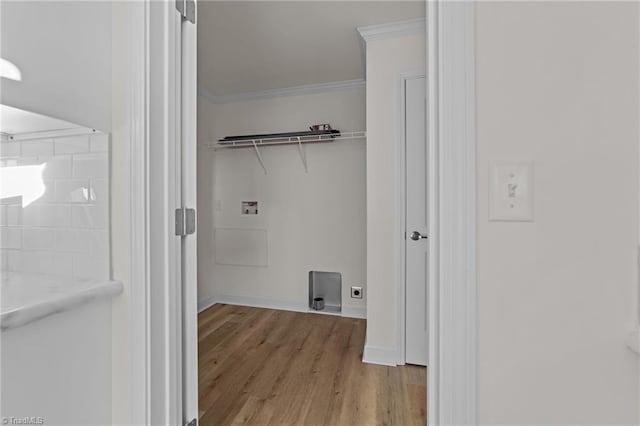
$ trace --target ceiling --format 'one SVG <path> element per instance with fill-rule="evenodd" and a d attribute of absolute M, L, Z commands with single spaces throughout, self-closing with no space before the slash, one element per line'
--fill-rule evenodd
<path fill-rule="evenodd" d="M 79 128 L 80 126 L 61 120 L 39 114 L 0 104 L 0 133 L 12 135 L 27 133 Z"/>
<path fill-rule="evenodd" d="M 200 86 L 212 94 L 219 96 L 281 88 L 348 80 L 364 79 L 363 47 L 356 27 L 425 17 L 425 1 L 295 1 L 282 2 L 274 1 L 200 1 L 198 8 L 198 81 Z"/>

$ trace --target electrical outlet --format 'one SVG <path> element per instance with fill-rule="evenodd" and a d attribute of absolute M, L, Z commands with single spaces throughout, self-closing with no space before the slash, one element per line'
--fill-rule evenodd
<path fill-rule="evenodd" d="M 351 298 L 357 298 L 362 299 L 363 297 L 363 292 L 362 287 L 351 286 Z"/>

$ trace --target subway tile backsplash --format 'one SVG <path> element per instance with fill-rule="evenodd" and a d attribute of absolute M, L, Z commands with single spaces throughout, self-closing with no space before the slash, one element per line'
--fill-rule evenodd
<path fill-rule="evenodd" d="M 22 147 L 21 156 L 25 157 L 44 156 L 51 156 L 54 154 L 53 145 L 53 140 L 49 139 L 41 140 L 22 142 Z"/>
<path fill-rule="evenodd" d="M 56 139 L 54 144 L 55 150 L 55 155 L 71 154 L 78 153 L 85 153 L 89 152 L 89 135 L 83 136 L 69 137 Z"/>
<path fill-rule="evenodd" d="M 55 250 L 55 229 L 37 228 L 27 228 L 22 230 L 22 248 L 26 250 Z"/>
<path fill-rule="evenodd" d="M 91 135 L 90 140 L 90 152 L 109 152 L 109 138 L 107 134 L 94 134 L 96 135 Z"/>
<path fill-rule="evenodd" d="M 107 157 L 107 153 L 94 153 L 96 154 L 80 155 L 74 156 L 73 161 L 72 173 L 73 177 L 78 178 L 86 177 L 87 178 L 108 178 L 108 164 L 105 160 Z"/>
<path fill-rule="evenodd" d="M 18 142 L 2 142 L 0 145 L 0 158 L 12 158 L 21 156 L 21 144 Z"/>
<path fill-rule="evenodd" d="M 63 203 L 85 203 L 90 201 L 90 188 L 88 179 L 63 179 L 55 182 L 55 201 Z"/>
<path fill-rule="evenodd" d="M 98 205 L 84 205 L 80 206 L 71 206 L 72 212 L 71 223 L 73 228 L 81 228 L 104 229 L 108 227 L 108 211 L 105 211 L 104 206 Z"/>
<path fill-rule="evenodd" d="M 43 178 L 55 179 L 71 178 L 72 163 L 73 157 L 66 155 L 60 155 L 62 156 L 40 157 L 31 161 L 42 164 L 42 163 L 46 164 L 43 173 Z M 27 164 L 26 162 L 22 164 Z"/>
<path fill-rule="evenodd" d="M 0 199 L 0 267 L 5 270 L 68 276 L 85 279 L 109 279 L 109 135 L 98 134 L 9 142 L 0 142 L 0 168 L 44 165 L 40 176 L 25 179 L 25 188 L 31 195 L 3 193 Z"/>

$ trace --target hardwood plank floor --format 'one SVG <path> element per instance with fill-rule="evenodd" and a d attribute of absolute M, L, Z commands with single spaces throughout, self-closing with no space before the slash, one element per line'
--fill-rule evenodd
<path fill-rule="evenodd" d="M 241 425 L 316 425 L 320 426 L 417 425 L 425 425 L 426 368 L 414 366 L 388 367 L 362 363 L 366 321 L 357 319 L 219 304 L 212 307 L 199 314 L 199 390 L 200 424 L 204 426 Z"/>

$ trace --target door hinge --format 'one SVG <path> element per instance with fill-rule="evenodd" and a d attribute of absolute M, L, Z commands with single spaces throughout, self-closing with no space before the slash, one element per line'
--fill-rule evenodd
<path fill-rule="evenodd" d="M 194 24 L 196 20 L 196 5 L 195 0 L 176 0 L 176 8 L 184 20 L 186 20 Z"/>
<path fill-rule="evenodd" d="M 186 208 L 182 207 L 175 210 L 175 236 L 186 236 L 195 233 L 196 229 L 196 210 L 191 208 Z"/>
<path fill-rule="evenodd" d="M 195 418 L 193 419 L 187 423 L 185 423 L 185 426 L 197 426 L 197 419 Z"/>

